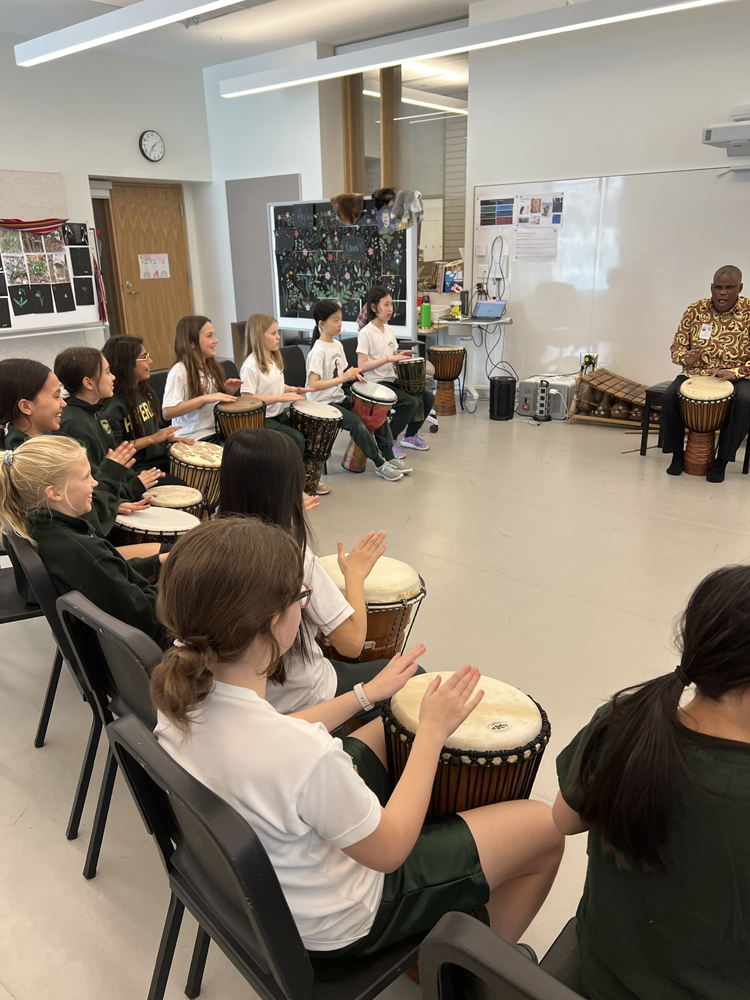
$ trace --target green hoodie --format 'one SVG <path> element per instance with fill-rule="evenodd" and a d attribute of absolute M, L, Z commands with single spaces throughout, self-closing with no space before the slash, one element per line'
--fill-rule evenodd
<path fill-rule="evenodd" d="M 37 544 L 40 557 L 60 596 L 76 589 L 104 612 L 143 631 L 164 646 L 164 632 L 156 617 L 155 610 L 157 587 L 144 577 L 158 574 L 161 564 L 158 555 L 142 559 L 125 560 L 109 542 L 97 536 L 91 525 L 79 517 L 72 517 L 56 511 L 38 511 L 29 521 L 30 535 Z M 21 593 L 27 600 L 30 595 Z"/>
<path fill-rule="evenodd" d="M 151 401 L 137 390 L 136 399 L 140 420 L 134 428 L 130 412 L 122 399 L 115 396 L 106 402 L 102 416 L 107 420 L 117 446 L 124 440 L 131 440 L 156 434 L 160 429 L 158 419 Z M 136 452 L 135 470 L 140 471 L 157 466 L 167 472 L 168 464 L 167 444 L 160 442 L 151 444 Z"/>
<path fill-rule="evenodd" d="M 94 477 L 102 482 L 105 487 L 118 487 L 120 499 L 126 501 L 136 501 L 142 498 L 145 490 L 134 468 L 129 469 L 107 458 L 107 452 L 117 446 L 108 421 L 104 415 L 102 403 L 92 404 L 71 395 L 66 400 L 67 404 L 61 415 L 59 434 L 68 436 L 76 440 L 86 448 Z"/>

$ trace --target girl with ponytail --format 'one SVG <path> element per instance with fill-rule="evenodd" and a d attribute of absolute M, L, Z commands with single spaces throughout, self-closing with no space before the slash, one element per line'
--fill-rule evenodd
<path fill-rule="evenodd" d="M 679 628 L 680 663 L 673 672 L 616 693 L 557 759 L 560 790 L 553 812 L 559 832 L 570 835 L 588 831 L 588 874 L 578 916 L 583 978 L 588 996 L 613 1000 L 700 998 L 706 1000 L 739 1000 L 747 995 L 750 978 L 750 922 L 746 902 L 750 895 L 747 831 L 750 826 L 750 566 L 730 566 L 706 576 L 690 597 Z"/>
<path fill-rule="evenodd" d="M 309 386 L 313 393 L 310 399 L 332 405 L 341 412 L 343 417 L 342 428 L 350 433 L 351 437 L 375 466 L 376 474 L 387 481 L 397 481 L 413 471 L 404 461 L 395 458 L 393 450 L 393 438 L 388 420 L 372 435 L 360 417 L 352 411 L 351 395 L 345 392 L 343 386 L 354 381 L 366 381 L 357 367 L 348 368 L 343 348 L 338 338 L 341 331 L 342 315 L 340 304 L 332 300 L 324 300 L 316 304 L 313 314 L 316 324 L 313 335 L 313 343 L 306 362 Z"/>
<path fill-rule="evenodd" d="M 72 438 L 39 434 L 23 442 L 14 450 L 5 450 L 0 461 L 0 532 L 12 531 L 33 543 L 59 594 L 77 590 L 105 612 L 144 631 L 160 642 L 163 634 L 155 615 L 156 589 L 145 577 L 157 575 L 166 555 L 126 559 L 107 541 L 96 534 L 92 526 L 82 518 L 90 512 L 97 481 L 92 475 L 86 450 Z M 24 582 L 17 577 L 19 589 L 28 600 L 35 601 Z"/>

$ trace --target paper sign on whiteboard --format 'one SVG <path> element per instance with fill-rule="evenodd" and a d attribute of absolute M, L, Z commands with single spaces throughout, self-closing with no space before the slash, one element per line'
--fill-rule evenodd
<path fill-rule="evenodd" d="M 168 254 L 138 254 L 140 277 L 141 279 L 170 278 Z"/>
<path fill-rule="evenodd" d="M 535 227 L 517 229 L 515 234 L 513 260 L 523 262 L 553 262 L 557 261 L 558 237 L 558 228 Z"/>

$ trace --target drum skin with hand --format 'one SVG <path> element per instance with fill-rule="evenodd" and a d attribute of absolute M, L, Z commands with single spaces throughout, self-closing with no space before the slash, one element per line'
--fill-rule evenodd
<path fill-rule="evenodd" d="M 316 495 L 323 468 L 329 457 L 339 428 L 343 419 L 340 411 L 329 404 L 307 400 L 293 402 L 290 408 L 289 419 L 290 425 L 302 433 L 305 439 L 305 448 L 303 458 L 305 469 L 305 493 L 311 496 Z"/>
<path fill-rule="evenodd" d="M 217 435 L 224 441 L 235 431 L 248 427 L 253 428 L 265 428 L 265 421 L 266 405 L 262 400 L 251 397 L 240 397 L 232 402 L 218 402 L 214 408 L 214 418 Z"/>
<path fill-rule="evenodd" d="M 374 434 L 385 422 L 397 399 L 396 393 L 391 389 L 376 382 L 354 382 L 351 389 L 352 412 L 359 416 L 369 431 Z M 367 457 L 351 438 L 342 461 L 342 467 L 352 472 L 360 473 L 366 471 Z"/>
<path fill-rule="evenodd" d="M 220 493 L 220 470 L 223 450 L 220 446 L 200 440 L 193 445 L 177 440 L 169 447 L 170 463 L 170 474 L 182 480 L 187 485 L 203 493 L 205 510 L 213 510 L 218 505 Z"/>
<path fill-rule="evenodd" d="M 185 511 L 154 506 L 147 509 L 124 515 L 117 515 L 110 537 L 114 545 L 127 545 L 145 543 L 174 543 L 188 531 L 200 524 L 199 518 Z"/>
<path fill-rule="evenodd" d="M 373 660 L 392 657 L 403 650 L 411 627 L 426 594 L 424 581 L 414 568 L 404 562 L 383 556 L 376 563 L 364 583 L 364 593 L 367 615 L 367 631 L 365 645 L 357 658 L 348 658 L 338 653 L 325 638 L 322 643 L 324 650 L 331 658 L 348 662 L 369 662 Z M 320 563 L 344 596 L 346 592 L 344 577 L 339 567 L 337 554 L 321 557 Z"/>
<path fill-rule="evenodd" d="M 175 510 L 181 510 L 200 518 L 204 509 L 204 499 L 202 494 L 199 490 L 186 486 L 166 485 L 150 488 L 145 494 L 151 506 Z"/>
<path fill-rule="evenodd" d="M 441 751 L 427 817 L 457 813 L 492 803 L 528 798 L 551 732 L 547 715 L 535 701 L 518 689 L 493 678 L 482 676 L 477 687 L 485 692 L 482 700 L 460 727 L 449 737 Z M 412 677 L 400 692 L 383 705 L 383 716 L 389 772 L 395 782 L 402 776 L 419 724 L 419 710 L 425 691 L 438 674 L 426 673 Z M 452 676 L 452 672 L 440 671 L 443 684 Z"/>
<path fill-rule="evenodd" d="M 706 477 L 715 455 L 716 440 L 716 431 L 720 429 L 729 411 L 734 390 L 733 382 L 708 376 L 700 376 L 688 379 L 680 385 L 678 392 L 680 410 L 683 421 L 688 430 L 683 467 L 685 474 Z"/>
<path fill-rule="evenodd" d="M 428 357 L 434 368 L 437 387 L 435 406 L 435 411 L 438 416 L 456 415 L 454 381 L 460 377 L 466 355 L 465 348 L 454 345 L 436 345 L 429 348 Z"/>

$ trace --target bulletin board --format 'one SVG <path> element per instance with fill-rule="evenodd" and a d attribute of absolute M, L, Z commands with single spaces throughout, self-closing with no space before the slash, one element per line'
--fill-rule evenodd
<path fill-rule="evenodd" d="M 65 222 L 49 233 L 43 234 L 0 227 L 0 335 L 53 327 L 58 328 L 98 322 L 100 318 L 94 264 L 90 246 L 88 226 L 83 222 Z"/>
<path fill-rule="evenodd" d="M 268 206 L 275 309 L 280 329 L 312 330 L 315 324 L 312 315 L 315 304 L 325 298 L 341 302 L 343 317 L 343 332 L 353 334 L 358 332 L 357 320 L 369 288 L 375 285 L 384 285 L 390 292 L 394 301 L 394 314 L 390 322 L 398 337 L 411 339 L 416 331 L 416 275 L 417 253 L 415 227 L 389 234 L 380 234 L 377 228 L 374 205 L 371 199 L 365 199 L 363 213 L 356 225 L 344 225 L 337 219 L 330 202 L 275 203 Z"/>

